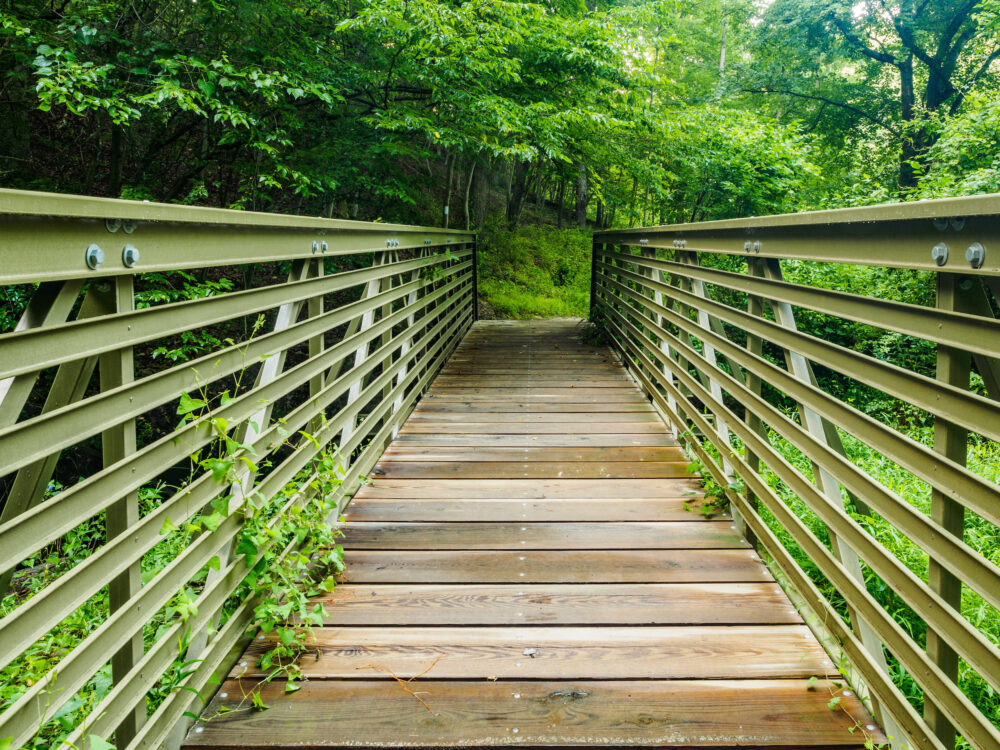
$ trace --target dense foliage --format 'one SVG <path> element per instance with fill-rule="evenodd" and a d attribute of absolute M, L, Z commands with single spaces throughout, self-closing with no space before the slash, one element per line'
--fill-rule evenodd
<path fill-rule="evenodd" d="M 1000 0 L 298 0 L 0 0 L 0 186 L 337 217 L 479 228 L 481 310 L 496 317 L 585 316 L 589 308 L 591 229 L 703 220 L 1000 191 Z M 784 272 L 794 282 L 931 305 L 934 291 L 929 275 L 882 269 L 787 262 Z M 799 324 L 806 332 L 925 374 L 934 374 L 933 345 L 829 316 L 799 311 Z M 243 268 L 137 277 L 139 306 L 178 301 L 280 279 L 286 269 Z M 0 706 L 8 704 L 107 614 L 104 593 L 29 654 L 33 663 L 0 674 Z M 923 442 L 931 440 L 930 415 L 821 367 L 816 374 L 825 390 Z M 1 615 L 100 544 L 103 531 L 96 522 L 23 567 L 16 591 L 0 603 Z M 866 446 L 848 441 L 850 458 L 924 510 L 929 488 Z M 194 358 L 236 332 L 214 328 L 182 333 L 171 345 L 137 353 L 137 369 Z M 49 727 L 38 747 L 65 734 L 110 687 L 101 674 Z M 876 518 L 863 521 L 906 564 L 924 576 L 927 561 L 908 540 Z M 24 286 L 1 289 L 0 332 L 12 330 L 33 289 Z M 1000 702 L 988 685 L 962 674 L 965 692 L 1000 725 Z M 996 482 L 997 445 L 984 441 L 970 445 L 970 467 Z M 870 585 L 904 626 L 919 631 L 924 625 L 873 575 Z M 971 620 L 1000 643 L 1000 618 L 972 596 L 963 607 Z M 969 542 L 996 561 L 997 530 L 970 524 Z M 176 550 L 162 549 L 148 560 L 144 572 L 159 570 Z M 800 503 L 795 509 L 822 535 L 823 527 Z M 159 503 L 158 488 L 144 489 L 143 507 Z M 767 396 L 793 414 L 795 405 L 774 391 Z M 58 473 L 51 494 L 77 477 Z M 146 641 L 156 639 L 164 622 L 150 622 Z M 907 682 L 908 696 L 919 705 L 921 691 Z M 97 448 L 80 461 L 98 462 Z"/>
<path fill-rule="evenodd" d="M 504 2 L 425 0 L 244 0 L 225 2 L 87 0 L 60 3 L 10 0 L 0 5 L 0 68 L 5 127 L 0 128 L 0 184 L 7 186 L 340 216 L 440 222 L 448 204 L 451 223 L 484 223 L 494 193 L 507 223 L 517 226 L 530 199 L 556 203 L 580 223 L 628 224 L 758 214 L 887 198 L 995 190 L 999 5 L 993 0 L 945 0 L 844 3 L 837 0 L 707 0 Z"/>

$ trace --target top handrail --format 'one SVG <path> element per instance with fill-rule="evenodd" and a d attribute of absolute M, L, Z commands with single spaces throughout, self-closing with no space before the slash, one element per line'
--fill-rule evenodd
<path fill-rule="evenodd" d="M 408 250 L 463 245 L 474 241 L 475 232 L 448 228 L 346 220 L 69 195 L 0 189 L 0 286 L 198 268 L 308 259 L 386 250 Z"/>
<path fill-rule="evenodd" d="M 415 225 L 336 219 L 288 214 L 180 205 L 164 203 L 8 189 L 0 188 L 0 216 L 41 216 L 65 218 L 115 219 L 127 221 L 146 221 L 182 223 L 234 225 L 246 227 L 265 227 L 307 229 L 388 231 L 425 233 L 429 231 L 466 236 L 474 235 L 474 231 Z"/>
<path fill-rule="evenodd" d="M 756 257 L 875 266 L 1000 276 L 1000 194 L 986 195 L 777 215 L 636 228 L 613 229 L 595 233 L 594 242 L 606 245 L 643 246 Z"/>
<path fill-rule="evenodd" d="M 788 227 L 865 223 L 922 219 L 992 217 L 1000 213 L 1000 193 L 884 204 L 738 218 L 607 230 L 595 234 L 600 235 L 638 235 L 660 232 L 708 233 L 722 230 Z"/>

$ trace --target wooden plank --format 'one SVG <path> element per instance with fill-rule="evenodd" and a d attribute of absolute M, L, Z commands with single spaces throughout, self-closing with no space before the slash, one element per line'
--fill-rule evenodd
<path fill-rule="evenodd" d="M 563 389 L 567 392 L 563 394 L 544 393 L 540 392 L 535 394 L 528 393 L 510 394 L 511 400 L 525 403 L 574 404 L 616 403 L 633 404 L 648 404 L 648 399 L 638 393 L 630 392 L 621 392 L 617 389 L 609 389 L 610 393 L 605 396 L 578 393 L 573 389 Z M 424 397 L 423 404 L 451 402 L 470 403 L 480 401 L 493 402 L 497 400 L 496 391 L 491 392 L 471 393 L 466 392 L 460 393 L 446 392 L 429 394 Z"/>
<path fill-rule="evenodd" d="M 348 522 L 344 529 L 344 545 L 353 549 L 660 549 L 726 549 L 745 548 L 749 545 L 734 529 L 728 521 L 694 521 L 643 522 L 534 523 L 452 522 Z"/>
<path fill-rule="evenodd" d="M 481 679 L 492 676 L 502 679 L 729 679 L 838 677 L 838 672 L 806 626 L 720 626 L 607 628 L 603 627 L 449 628 L 318 628 L 308 648 L 316 655 L 301 660 L 302 673 L 309 679 L 370 679 L 378 675 L 370 666 L 378 663 L 405 680 L 425 672 L 433 679 Z M 268 674 L 258 666 L 259 657 L 279 643 L 274 632 L 263 640 L 254 640 L 245 657 L 249 668 L 236 665 L 230 677 L 262 678 Z"/>
<path fill-rule="evenodd" d="M 383 461 L 372 471 L 373 476 L 388 478 L 484 479 L 499 478 L 534 479 L 551 478 L 632 479 L 641 478 L 675 478 L 687 476 L 688 461 L 662 462 L 543 462 L 515 462 Z"/>
<path fill-rule="evenodd" d="M 463 364 L 447 365 L 442 371 L 440 376 L 477 377 L 491 378 L 495 376 L 504 377 L 526 376 L 539 377 L 548 376 L 554 379 L 561 379 L 567 376 L 578 375 L 582 368 L 572 363 L 568 366 L 526 365 L 513 365 L 498 363 L 492 366 Z M 591 376 L 603 378 L 607 376 L 615 377 L 621 374 L 621 367 L 617 363 L 613 364 L 609 363 L 605 365 L 588 365 L 585 369 Z"/>
<path fill-rule="evenodd" d="M 394 444 L 384 453 L 384 458 L 393 461 L 450 461 L 455 462 L 478 461 L 546 461 L 550 462 L 567 461 L 639 461 L 646 462 L 681 461 L 685 457 L 680 446 L 668 447 L 618 446 L 610 447 L 543 447 L 533 446 L 521 448 L 507 447 L 483 448 L 459 447 L 420 447 L 398 446 Z"/>
<path fill-rule="evenodd" d="M 205 712 L 214 718 L 188 735 L 187 746 L 218 749 L 303 747 L 318 748 L 377 747 L 467 747 L 471 745 L 498 745 L 579 747 L 588 745 L 666 747 L 783 747 L 862 748 L 866 737 L 856 726 L 860 719 L 863 729 L 866 716 L 856 697 L 824 680 L 807 689 L 805 680 L 545 681 L 444 681 L 422 678 L 410 687 L 419 690 L 422 703 L 391 679 L 305 681 L 294 695 L 285 696 L 281 680 L 259 686 L 262 701 L 271 711 L 253 711 L 244 695 L 251 687 L 235 680 L 225 681 Z M 833 693 L 843 698 L 838 711 L 826 707 Z M 873 740 L 880 744 L 886 740 L 875 728 Z"/>
<path fill-rule="evenodd" d="M 693 495 L 681 498 L 555 499 L 533 500 L 455 498 L 446 500 L 436 499 L 383 499 L 360 496 L 348 505 L 344 513 L 348 522 L 361 521 L 512 522 L 551 522 L 678 521 L 701 520 L 697 510 L 701 497 Z"/>
<path fill-rule="evenodd" d="M 524 402 L 499 400 L 495 401 L 473 401 L 437 402 L 421 406 L 410 418 L 426 418 L 437 415 L 441 419 L 456 419 L 464 417 L 466 421 L 504 421 L 490 416 L 494 413 L 506 413 L 529 418 L 535 421 L 573 421 L 592 420 L 598 412 L 606 419 L 610 418 L 620 421 L 631 421 L 637 414 L 645 418 L 635 421 L 660 421 L 658 416 L 648 403 L 627 403 L 621 402 L 580 404 L 566 403 Z M 496 397 L 502 400 L 502 393 Z"/>
<path fill-rule="evenodd" d="M 607 375 L 600 377 L 575 377 L 570 375 L 540 374 L 530 376 L 497 376 L 486 378 L 475 375 L 442 375 L 435 379 L 434 383 L 436 387 L 448 387 L 461 386 L 471 382 L 476 382 L 478 387 L 485 388 L 505 389 L 511 387 L 518 387 L 556 385 L 561 384 L 566 386 L 586 384 L 590 388 L 605 387 L 619 388 L 632 382 L 624 376 L 612 377 Z"/>
<path fill-rule="evenodd" d="M 379 479 L 363 489 L 364 497 L 395 498 L 432 498 L 437 499 L 456 498 L 531 499 L 581 499 L 628 497 L 635 498 L 682 498 L 686 491 L 699 489 L 695 479 L 657 480 L 638 479 L 617 481 L 576 479 L 522 480 L 518 479 L 476 480 Z"/>
<path fill-rule="evenodd" d="M 429 433 L 476 434 L 488 433 L 499 434 L 559 435 L 579 429 L 579 423 L 553 421 L 539 424 L 477 422 L 455 423 L 426 420 L 407 420 L 401 432 L 409 434 Z M 661 422 L 640 422 L 598 421 L 599 415 L 594 415 L 593 421 L 587 423 L 586 429 L 590 433 L 643 434 L 664 435 L 664 428 Z"/>
<path fill-rule="evenodd" d="M 685 550 L 602 550 L 599 554 L 588 550 L 517 550 L 509 551 L 487 550 L 438 551 L 418 550 L 348 550 L 344 553 L 347 567 L 342 580 L 352 583 L 709 583 L 770 582 L 772 578 L 757 556 L 751 550 L 700 550 L 695 554 Z"/>
<path fill-rule="evenodd" d="M 492 446 L 521 447 L 549 446 L 556 447 L 605 447 L 628 446 L 676 446 L 678 441 L 664 432 L 651 432 L 640 434 L 603 433 L 591 434 L 549 434 L 545 435 L 473 433 L 453 434 L 404 433 L 399 434 L 392 445 L 401 446 L 435 446 L 446 447 L 457 446 L 480 447 Z"/>
<path fill-rule="evenodd" d="M 597 388 L 579 387 L 542 386 L 535 388 L 512 388 L 504 390 L 504 396 L 513 400 L 527 399 L 543 400 L 566 397 L 592 399 L 596 398 L 617 400 L 627 398 L 645 400 L 644 396 L 634 387 L 610 388 Z M 425 400 L 432 399 L 442 399 L 447 396 L 462 397 L 455 400 L 475 400 L 473 396 L 486 396 L 486 400 L 494 400 L 498 397 L 495 389 L 472 386 L 461 386 L 452 388 L 436 388 L 425 396 Z"/>
<path fill-rule="evenodd" d="M 334 592 L 317 600 L 326 605 L 325 625 L 513 625 L 536 624 L 560 625 L 593 624 L 621 625 L 630 624 L 688 625 L 699 624 L 801 624 L 802 620 L 777 584 L 763 583 L 631 584 L 483 584 L 351 584 L 338 587 Z"/>

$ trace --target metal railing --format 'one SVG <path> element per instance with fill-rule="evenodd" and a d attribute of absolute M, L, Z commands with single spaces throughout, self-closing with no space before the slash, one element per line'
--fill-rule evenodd
<path fill-rule="evenodd" d="M 106 614 L 51 660 L 51 669 L 0 710 L 0 738 L 13 748 L 32 741 L 73 698 L 104 673 L 111 679 L 65 742 L 87 748 L 93 736 L 112 739 L 119 750 L 175 744 L 184 729 L 184 714 L 201 707 L 190 691 L 207 693 L 245 638 L 256 601 L 241 587 L 253 564 L 234 542 L 244 527 L 246 503 L 284 515 L 320 493 L 315 459 L 323 451 L 339 456 L 330 519 L 336 518 L 475 317 L 475 237 L 469 232 L 0 190 L 0 286 L 31 297 L 15 330 L 0 335 L 0 597 L 23 580 L 24 560 L 53 559 L 0 620 L 0 666 L 9 675 L 82 606 L 107 592 Z M 153 570 L 143 561 L 207 508 L 222 508 L 219 517 Z M 60 544 L 83 525 L 99 538 L 74 565 L 60 565 Z M 231 451 L 223 468 L 197 460 L 200 452 L 222 440 Z M 209 296 L 173 301 L 151 294 L 187 283 Z M 172 601 L 187 588 L 195 594 L 186 618 L 170 616 Z M 202 332 L 196 350 L 166 362 L 163 353 L 182 351 L 190 332 Z M 237 292 L 218 279 L 235 275 L 245 282 Z M 147 693 L 160 689 L 158 705 L 147 703 Z M 158 496 L 152 503 L 139 500 L 152 487 Z M 53 474 L 80 480 L 53 484 Z M 175 415 L 194 410 L 179 426 Z"/>
<path fill-rule="evenodd" d="M 1000 490 L 990 473 L 967 465 L 968 444 L 992 445 L 1000 439 L 1000 322 L 994 317 L 1000 292 L 1000 196 L 988 196 L 596 233 L 594 240 L 592 315 L 602 323 L 627 368 L 686 442 L 730 503 L 735 522 L 758 547 L 830 651 L 868 698 L 896 747 L 953 748 L 957 732 L 971 748 L 1000 748 L 999 706 L 973 703 L 963 690 L 975 682 L 982 697 L 1000 692 L 998 525 L 1000 521 Z M 930 371 L 858 351 L 826 334 L 841 324 L 869 326 L 907 342 L 927 342 Z M 851 393 L 871 393 L 927 417 L 934 439 L 917 440 L 896 424 L 862 409 Z M 876 296 L 873 290 L 842 291 L 816 284 L 847 269 L 881 266 L 900 294 Z M 865 445 L 904 479 L 898 483 L 874 476 L 863 454 Z M 924 290 L 931 304 L 920 304 L 905 291 Z"/>

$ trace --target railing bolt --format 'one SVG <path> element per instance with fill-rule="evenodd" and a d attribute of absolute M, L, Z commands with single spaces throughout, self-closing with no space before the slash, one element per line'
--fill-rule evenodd
<path fill-rule="evenodd" d="M 947 262 L 949 253 L 947 245 L 943 242 L 935 245 L 932 249 L 931 256 L 938 266 L 944 266 Z"/>
<path fill-rule="evenodd" d="M 96 270 L 105 262 L 105 256 L 103 251 L 97 244 L 91 244 L 87 249 L 85 256 L 86 262 L 89 268 Z"/>
<path fill-rule="evenodd" d="M 127 234 L 131 234 L 135 231 L 138 226 L 138 221 L 134 220 L 123 220 L 121 224 L 123 231 Z"/>
<path fill-rule="evenodd" d="M 427 245 L 431 244 L 431 240 L 430 238 L 426 238 L 423 240 L 423 244 Z"/>
<path fill-rule="evenodd" d="M 963 291 L 968 291 L 972 289 L 973 285 L 973 280 L 968 277 L 962 277 L 958 284 L 959 288 Z"/>
<path fill-rule="evenodd" d="M 117 219 L 106 219 L 105 224 L 107 231 L 111 233 L 117 232 L 121 226 L 121 220 Z"/>
<path fill-rule="evenodd" d="M 122 259 L 125 266 L 131 268 L 136 266 L 140 258 L 140 254 L 137 248 L 130 244 L 126 244 L 123 249 L 122 254 Z"/>
<path fill-rule="evenodd" d="M 321 250 L 322 254 L 327 252 L 329 247 L 327 242 L 322 240 L 321 245 Z"/>
<path fill-rule="evenodd" d="M 760 241 L 754 241 L 752 245 L 753 250 L 756 254 L 760 252 L 761 245 Z"/>
<path fill-rule="evenodd" d="M 744 245 L 744 249 L 747 253 L 751 251 L 751 242 L 749 241 L 745 241 Z"/>
<path fill-rule="evenodd" d="M 949 219 L 949 223 L 952 229 L 956 231 L 960 231 L 964 228 L 966 221 L 966 217 L 953 217 Z"/>
<path fill-rule="evenodd" d="M 979 268 L 984 264 L 985 258 L 985 248 L 980 242 L 974 242 L 967 248 L 965 256 L 972 268 Z"/>

